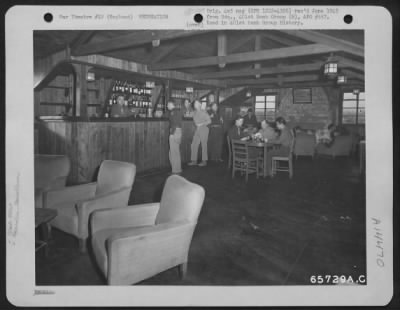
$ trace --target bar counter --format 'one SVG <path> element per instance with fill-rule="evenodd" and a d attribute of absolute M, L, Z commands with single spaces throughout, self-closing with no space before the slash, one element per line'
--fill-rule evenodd
<path fill-rule="evenodd" d="M 34 153 L 45 154 L 57 154 L 68 155 L 71 161 L 71 170 L 68 182 L 72 184 L 92 181 L 96 179 L 97 170 L 102 160 L 108 159 L 131 162 L 135 164 L 138 172 L 169 167 L 169 124 L 166 118 L 148 118 L 144 119 L 134 118 L 79 118 L 47 117 L 35 120 L 35 128 L 38 134 L 38 143 Z M 190 161 L 190 146 L 195 128 L 191 119 L 184 119 L 183 124 L 183 134 L 181 147 L 182 163 Z"/>

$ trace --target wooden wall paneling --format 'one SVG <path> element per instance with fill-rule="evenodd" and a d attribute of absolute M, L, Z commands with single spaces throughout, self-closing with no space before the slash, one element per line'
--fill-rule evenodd
<path fill-rule="evenodd" d="M 78 152 L 77 153 L 78 175 L 78 182 L 88 182 L 92 181 L 92 176 L 90 173 L 90 160 L 91 160 L 89 152 L 88 141 L 89 134 L 88 133 L 90 123 L 84 122 L 77 122 L 77 133 L 76 137 L 77 143 L 77 148 Z"/>
<path fill-rule="evenodd" d="M 92 180 L 94 180 L 96 175 L 97 169 L 101 162 L 104 158 L 104 153 L 102 152 L 102 148 L 104 144 L 102 143 L 101 138 L 102 134 L 104 134 L 103 127 L 96 123 L 89 123 L 88 134 L 88 148 L 90 160 L 90 166 L 89 170 L 92 171 Z"/>
<path fill-rule="evenodd" d="M 136 141 L 135 136 L 135 124 L 134 122 L 130 122 L 129 124 L 128 122 L 128 142 L 129 140 L 128 146 L 129 146 L 127 151 L 128 153 L 129 162 L 130 162 L 136 165 L 137 168 L 138 166 L 135 154 Z"/>
<path fill-rule="evenodd" d="M 169 167 L 169 131 L 169 124 L 164 120 L 154 121 L 122 122 L 118 123 L 114 122 L 43 122 L 38 125 L 39 133 L 39 153 L 44 154 L 63 154 L 68 155 L 71 161 L 71 171 L 68 183 L 73 184 L 93 181 L 99 166 L 103 160 L 110 159 L 131 162 L 137 166 L 138 172 L 154 169 Z M 182 141 L 182 161 L 187 162 L 190 158 L 190 145 L 193 134 L 192 121 L 184 121 L 184 135 Z"/>
<path fill-rule="evenodd" d="M 149 152 L 149 153 L 151 160 L 149 163 L 149 168 L 152 168 L 157 167 L 158 169 L 158 161 L 159 155 L 157 151 L 158 150 L 163 151 L 161 150 L 161 146 L 157 141 L 157 134 L 158 126 L 157 122 L 147 122 L 148 126 L 149 124 L 148 133 L 149 135 L 147 139 L 147 145 L 150 145 Z"/>
<path fill-rule="evenodd" d="M 144 153 L 144 126 L 143 122 L 136 122 L 135 125 L 136 125 L 135 132 L 136 148 L 135 152 L 137 163 L 137 170 L 139 171 L 143 171 Z"/>
<path fill-rule="evenodd" d="M 143 122 L 143 157 L 142 166 L 144 171 L 148 169 L 150 165 L 149 162 L 150 160 L 151 162 L 151 153 L 150 144 L 151 136 L 149 130 L 149 122 Z"/>
<path fill-rule="evenodd" d="M 165 152 L 162 152 L 162 149 L 166 142 L 167 141 L 168 148 L 167 146 L 168 152 L 169 150 L 169 132 L 166 134 L 164 134 L 164 126 L 163 122 L 159 122 L 159 135 L 158 133 L 160 144 L 159 142 L 160 147 L 159 156 L 159 167 L 162 167 L 165 162 L 166 154 L 163 153 Z M 169 125 L 168 123 L 168 129 L 166 130 L 169 130 Z M 169 165 L 169 160 L 168 163 Z"/>
<path fill-rule="evenodd" d="M 168 167 L 170 166 L 169 157 L 169 123 L 164 121 L 165 122 L 160 122 L 160 136 L 161 140 L 160 147 L 160 156 L 161 160 L 160 167 Z"/>

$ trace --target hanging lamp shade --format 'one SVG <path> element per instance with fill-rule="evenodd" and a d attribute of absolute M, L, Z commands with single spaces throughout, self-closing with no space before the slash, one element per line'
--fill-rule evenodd
<path fill-rule="evenodd" d="M 347 82 L 347 76 L 342 74 L 340 74 L 339 76 L 338 74 L 337 80 L 337 84 L 346 84 Z"/>
<path fill-rule="evenodd" d="M 326 62 L 324 64 L 324 75 L 328 77 L 329 78 L 333 78 L 337 76 L 338 72 L 338 61 L 336 57 L 332 54 L 328 57 L 328 58 Z"/>

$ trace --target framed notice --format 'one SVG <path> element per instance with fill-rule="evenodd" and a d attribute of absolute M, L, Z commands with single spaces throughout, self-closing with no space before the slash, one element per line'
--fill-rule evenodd
<path fill-rule="evenodd" d="M 312 104 L 312 89 L 310 88 L 294 88 L 293 91 L 293 103 L 296 104 Z"/>

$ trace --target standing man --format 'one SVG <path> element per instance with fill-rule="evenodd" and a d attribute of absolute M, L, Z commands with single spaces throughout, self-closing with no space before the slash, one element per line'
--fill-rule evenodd
<path fill-rule="evenodd" d="M 194 134 L 191 146 L 191 161 L 188 165 L 190 166 L 197 165 L 198 148 L 200 143 L 202 148 L 202 160 L 199 166 L 206 166 L 208 158 L 207 147 L 209 131 L 208 125 L 212 122 L 207 112 L 201 109 L 201 103 L 199 100 L 195 100 L 194 104 L 195 110 L 193 117 L 193 120 L 197 128 Z"/>
<path fill-rule="evenodd" d="M 169 101 L 167 105 L 170 128 L 169 143 L 170 147 L 169 154 L 169 159 L 171 164 L 172 170 L 172 174 L 180 174 L 182 171 L 181 164 L 181 160 L 180 147 L 182 136 L 182 112 L 175 108 L 175 102 Z"/>
<path fill-rule="evenodd" d="M 125 104 L 125 99 L 123 95 L 121 94 L 119 95 L 118 95 L 116 104 L 113 104 L 111 107 L 111 117 L 123 117 L 127 116 L 127 110 Z"/>
<path fill-rule="evenodd" d="M 249 108 L 246 115 L 244 117 L 244 122 L 243 122 L 245 127 L 250 129 L 250 131 L 252 131 L 258 127 L 258 122 L 256 117 L 253 112 L 253 109 L 251 108 Z"/>
<path fill-rule="evenodd" d="M 209 113 L 211 120 L 209 136 L 208 143 L 208 147 L 210 154 L 210 159 L 217 161 L 222 161 L 221 156 L 222 156 L 223 136 L 223 127 L 222 129 L 223 120 L 220 115 L 217 103 L 212 103 Z"/>

